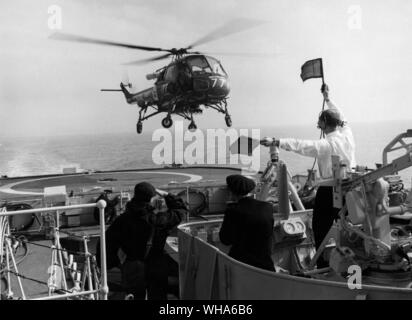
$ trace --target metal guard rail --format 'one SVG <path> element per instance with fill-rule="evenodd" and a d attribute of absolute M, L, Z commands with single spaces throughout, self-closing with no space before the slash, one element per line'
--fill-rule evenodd
<path fill-rule="evenodd" d="M 92 208 L 96 207 L 99 209 L 100 227 L 100 255 L 101 253 L 100 263 L 101 279 L 100 277 L 101 284 L 100 289 L 80 292 L 76 293 L 59 295 L 50 296 L 31 299 L 32 300 L 55 300 L 69 298 L 79 296 L 87 295 L 95 293 L 99 293 L 103 300 L 107 300 L 108 294 L 107 272 L 106 257 L 105 223 L 104 214 L 104 210 L 107 204 L 104 200 L 100 200 L 96 203 L 87 204 L 64 206 L 58 206 L 45 208 L 29 209 L 27 210 L 9 211 L 0 212 L 0 217 L 5 216 L 9 216 L 29 214 L 55 211 L 57 215 L 60 215 L 62 210 L 67 210 L 87 208 Z"/>

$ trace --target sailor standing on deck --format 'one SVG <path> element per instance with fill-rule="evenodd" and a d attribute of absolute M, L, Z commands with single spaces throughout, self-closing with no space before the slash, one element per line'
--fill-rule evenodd
<path fill-rule="evenodd" d="M 323 132 L 325 137 L 318 140 L 303 140 L 290 138 L 277 140 L 273 138 L 267 137 L 261 140 L 261 144 L 268 146 L 274 144 L 285 150 L 295 152 L 305 156 L 317 158 L 320 175 L 322 179 L 328 179 L 332 178 L 332 167 L 331 156 L 335 155 L 339 156 L 341 161 L 346 167 L 348 171 L 352 168 L 356 166 L 355 157 L 355 144 L 352 131 L 347 125 L 342 112 L 329 98 L 329 87 L 325 84 L 320 88 L 328 107 L 319 116 L 317 125 Z M 320 186 L 317 190 L 313 212 L 312 228 L 314 233 L 316 250 L 318 249 L 338 215 L 339 209 L 333 208 L 333 187 L 327 186 Z M 321 258 L 318 263 L 318 267 L 323 267 L 327 265 Z"/>
<path fill-rule="evenodd" d="M 125 212 L 113 221 L 106 233 L 107 270 L 119 266 L 121 270 L 122 284 L 127 294 L 138 300 L 144 299 L 147 291 L 148 300 L 167 300 L 167 281 L 168 277 L 167 260 L 164 250 L 166 239 L 170 231 L 179 224 L 187 213 L 187 208 L 182 199 L 165 192 L 161 195 L 165 200 L 167 210 L 157 211 L 150 203 L 160 191 L 155 189 L 150 183 L 143 182 L 136 184 L 134 190 L 134 197 L 127 203 Z M 120 261 L 118 253 L 120 248 L 125 256 L 124 261 Z M 100 250 L 98 246 L 97 251 L 97 261 L 100 261 L 99 254 Z"/>
<path fill-rule="evenodd" d="M 223 222 L 219 234 L 221 242 L 226 245 L 231 245 L 229 256 L 244 263 L 260 268 L 275 272 L 273 261 L 271 258 L 272 239 L 274 221 L 273 216 L 273 208 L 271 204 L 247 196 L 256 186 L 254 181 L 242 175 L 231 175 L 226 178 L 227 185 L 232 197 L 233 202 L 228 204 L 225 213 Z"/>

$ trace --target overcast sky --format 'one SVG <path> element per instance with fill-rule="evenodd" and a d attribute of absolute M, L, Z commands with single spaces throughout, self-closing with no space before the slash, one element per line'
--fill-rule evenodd
<path fill-rule="evenodd" d="M 231 87 L 229 107 L 235 127 L 253 127 L 295 124 L 314 124 L 321 107 L 320 79 L 312 79 L 303 83 L 300 77 L 300 67 L 306 60 L 323 57 L 325 77 L 331 89 L 331 94 L 351 122 L 412 119 L 412 46 L 411 42 L 412 18 L 412 0 L 370 0 L 366 1 L 324 0 L 299 1 L 293 0 L 244 1 L 226 0 L 213 1 L 183 0 L 176 1 L 156 0 L 139 1 L 125 0 L 74 1 L 42 0 L 17 0 L 0 2 L 0 107 L 1 113 L 0 136 L 31 136 L 78 133 L 134 132 L 137 118 L 137 107 L 128 105 L 121 93 L 101 93 L 99 88 L 117 88 L 126 68 L 136 91 L 151 87 L 152 82 L 145 79 L 146 74 L 166 65 L 168 61 L 156 62 L 143 66 L 125 68 L 122 63 L 152 56 L 150 52 L 52 40 L 47 38 L 55 31 L 48 28 L 48 8 L 52 5 L 59 5 L 62 11 L 62 32 L 104 39 L 165 48 L 184 47 L 232 19 L 243 18 L 262 20 L 266 23 L 243 32 L 200 46 L 196 49 L 209 52 L 236 52 L 267 53 L 267 57 L 251 58 L 215 55 L 222 63 L 229 75 Z M 196 121 L 203 128 L 224 126 L 224 116 L 208 110 Z M 144 122 L 144 130 L 149 131 L 159 126 L 162 115 Z"/>

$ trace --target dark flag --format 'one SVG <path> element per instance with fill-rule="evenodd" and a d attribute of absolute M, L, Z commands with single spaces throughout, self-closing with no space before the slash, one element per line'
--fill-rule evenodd
<path fill-rule="evenodd" d="M 323 59 L 319 58 L 318 59 L 310 60 L 304 63 L 304 64 L 301 68 L 301 75 L 300 75 L 303 81 L 304 81 L 311 78 L 323 78 L 323 71 L 322 60 Z"/>
<path fill-rule="evenodd" d="M 260 145 L 260 140 L 259 140 L 244 136 L 241 136 L 240 138 L 231 145 L 229 149 L 232 155 L 233 154 L 239 154 L 251 156 L 255 148 Z"/>

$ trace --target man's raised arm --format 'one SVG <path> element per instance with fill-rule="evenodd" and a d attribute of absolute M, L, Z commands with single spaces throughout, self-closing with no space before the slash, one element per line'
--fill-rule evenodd
<path fill-rule="evenodd" d="M 329 88 L 327 84 L 323 84 L 321 90 L 322 93 L 327 105 L 329 109 L 334 110 L 338 112 L 340 116 L 340 119 L 344 122 L 346 122 L 346 118 L 345 118 L 344 114 L 340 108 L 330 99 L 329 94 Z"/>

